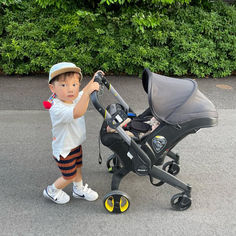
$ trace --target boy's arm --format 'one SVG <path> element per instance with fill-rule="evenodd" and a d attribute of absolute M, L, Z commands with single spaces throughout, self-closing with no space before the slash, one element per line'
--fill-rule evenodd
<path fill-rule="evenodd" d="M 88 94 L 84 92 L 83 93 L 79 101 L 74 108 L 73 112 L 73 116 L 75 120 L 76 119 L 84 115 L 87 110 L 90 98 L 90 94 Z"/>
<path fill-rule="evenodd" d="M 98 92 L 99 88 L 99 84 L 98 83 L 93 81 L 95 79 L 93 78 L 85 87 L 83 90 L 83 93 L 79 101 L 74 108 L 73 112 L 73 116 L 75 120 L 76 119 L 84 115 L 87 110 L 90 98 L 90 94 L 94 91 L 97 90 Z"/>

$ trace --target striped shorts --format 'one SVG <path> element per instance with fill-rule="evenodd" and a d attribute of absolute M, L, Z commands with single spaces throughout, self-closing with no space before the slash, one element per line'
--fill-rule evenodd
<path fill-rule="evenodd" d="M 55 161 L 56 161 L 59 168 L 61 172 L 64 179 L 68 180 L 73 178 L 76 176 L 77 168 L 82 166 L 82 147 L 81 145 L 77 147 L 73 149 L 72 149 L 68 156 L 65 158 L 64 159 L 61 155 L 59 162 L 54 156 Z"/>

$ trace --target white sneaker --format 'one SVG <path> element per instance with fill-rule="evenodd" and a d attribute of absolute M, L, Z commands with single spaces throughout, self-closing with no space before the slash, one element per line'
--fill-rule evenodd
<path fill-rule="evenodd" d="M 90 201 L 95 201 L 98 197 L 98 193 L 93 190 L 89 188 L 88 189 L 88 184 L 87 184 L 80 189 L 77 188 L 77 186 L 73 185 L 73 197 L 78 198 L 84 199 Z"/>
<path fill-rule="evenodd" d="M 70 201 L 70 196 L 62 190 L 61 189 L 59 190 L 54 191 L 50 189 L 49 188 L 48 186 L 43 192 L 43 196 L 48 199 L 49 199 L 58 204 L 64 204 Z"/>

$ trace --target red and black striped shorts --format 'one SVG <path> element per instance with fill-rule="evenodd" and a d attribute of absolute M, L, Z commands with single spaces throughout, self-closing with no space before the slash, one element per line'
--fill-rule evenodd
<path fill-rule="evenodd" d="M 71 150 L 71 151 L 66 158 L 63 158 L 61 155 L 59 162 L 54 156 L 55 161 L 56 161 L 59 168 L 65 180 L 66 179 L 71 179 L 75 177 L 76 176 L 77 168 L 82 166 L 82 147 L 81 145 L 77 147 Z"/>

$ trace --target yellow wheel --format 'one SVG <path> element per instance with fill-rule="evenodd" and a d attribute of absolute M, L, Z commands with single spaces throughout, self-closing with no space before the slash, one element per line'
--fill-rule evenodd
<path fill-rule="evenodd" d="M 110 213 L 122 213 L 128 210 L 130 203 L 129 196 L 125 193 L 121 191 L 115 190 L 105 195 L 104 200 L 103 198 L 103 203 L 106 210 Z"/>

